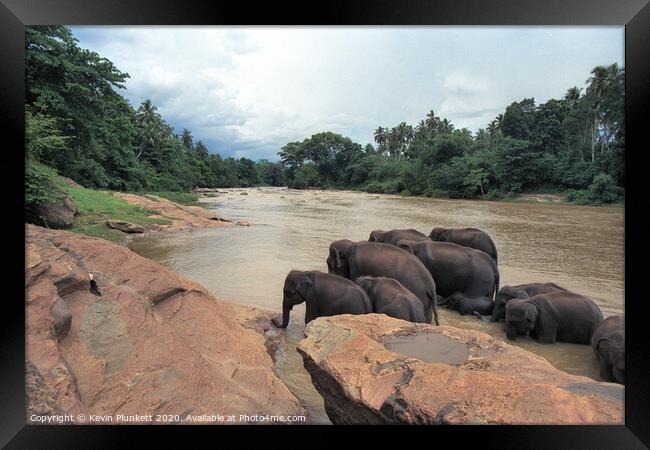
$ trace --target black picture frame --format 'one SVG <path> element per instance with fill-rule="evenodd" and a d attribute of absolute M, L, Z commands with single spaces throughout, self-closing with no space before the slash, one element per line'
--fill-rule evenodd
<path fill-rule="evenodd" d="M 642 171 L 644 119 L 650 107 L 650 0 L 545 0 L 492 0 L 435 1 L 341 0 L 318 3 L 303 2 L 299 4 L 267 2 L 255 6 L 244 2 L 152 0 L 132 0 L 125 2 L 106 0 L 0 0 L 0 26 L 2 53 L 0 99 L 0 121 L 4 126 L 4 152 L 3 191 L 14 212 L 4 223 L 12 253 L 5 256 L 5 282 L 13 287 L 11 294 L 4 296 L 3 305 L 0 400 L 3 410 L 0 426 L 0 444 L 9 448 L 98 448 L 135 445 L 134 436 L 148 441 L 154 436 L 167 440 L 172 433 L 181 435 L 183 441 L 199 432 L 209 439 L 227 432 L 223 427 L 81 426 L 25 425 L 24 363 L 25 329 L 21 262 L 24 267 L 24 243 L 17 237 L 24 233 L 24 198 L 21 189 L 24 143 L 24 25 L 49 24 L 84 25 L 255 25 L 261 24 L 302 25 L 625 25 L 626 113 L 625 288 L 626 297 L 627 371 L 624 426 L 546 426 L 426 427 L 361 429 L 386 443 L 393 439 L 403 443 L 408 431 L 408 440 L 433 438 L 430 445 L 439 446 L 439 437 L 444 435 L 456 445 L 470 441 L 481 447 L 515 448 L 620 449 L 647 448 L 650 442 L 650 387 L 650 359 L 647 345 L 644 282 L 644 245 Z M 308 440 L 339 440 L 338 431 L 357 431 L 356 427 L 259 427 L 232 427 L 244 438 L 260 434 L 274 440 L 290 431 Z"/>

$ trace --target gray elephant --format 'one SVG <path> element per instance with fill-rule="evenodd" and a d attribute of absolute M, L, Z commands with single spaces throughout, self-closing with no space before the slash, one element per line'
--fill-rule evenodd
<path fill-rule="evenodd" d="M 560 291 L 537 295 L 526 299 L 514 299 L 507 303 L 506 308 L 505 328 L 507 337 L 513 340 L 520 336 L 528 335 L 543 343 L 552 343 L 557 341 L 589 345 L 596 328 L 603 320 L 602 313 L 596 304 L 589 298 L 567 291 Z"/>
<path fill-rule="evenodd" d="M 398 246 L 413 254 L 422 261 L 433 277 L 436 284 L 437 292 L 441 299 L 438 304 L 443 304 L 464 314 L 471 314 L 475 312 L 487 315 L 491 313 L 492 307 L 492 300 L 499 287 L 500 277 L 498 269 L 493 260 L 485 253 L 478 250 L 447 242 L 421 241 L 407 241 L 403 240 L 398 242 Z"/>
<path fill-rule="evenodd" d="M 592 347 L 600 365 L 600 374 L 603 379 L 617 382 L 621 384 L 625 384 L 625 321 L 624 316 L 618 315 L 608 317 L 597 326 L 592 338 Z"/>
<path fill-rule="evenodd" d="M 462 228 L 458 229 L 446 228 L 434 228 L 429 235 L 430 240 L 441 242 L 449 242 L 483 251 L 489 255 L 494 261 L 498 265 L 498 257 L 496 247 L 491 237 L 483 231 L 475 228 Z"/>
<path fill-rule="evenodd" d="M 273 324 L 280 328 L 286 328 L 289 322 L 290 312 L 295 305 L 306 302 L 305 324 L 321 316 L 331 316 L 341 314 L 367 314 L 373 312 L 372 305 L 364 290 L 348 279 L 332 274 L 315 271 L 297 271 L 293 270 L 286 276 L 284 287 L 282 324 L 277 322 L 276 317 L 272 319 Z"/>
<path fill-rule="evenodd" d="M 504 286 L 496 295 L 490 321 L 495 322 L 505 318 L 505 314 L 506 304 L 511 300 L 517 298 L 529 298 L 539 294 L 560 291 L 567 291 L 566 289 L 561 287 L 554 283 L 532 283 L 513 286 Z"/>
<path fill-rule="evenodd" d="M 444 305 L 449 309 L 456 310 L 462 315 L 467 315 L 472 314 L 478 317 L 480 320 L 487 321 L 487 319 L 482 316 L 488 316 L 491 314 L 493 306 L 493 300 L 489 297 L 467 297 L 461 294 L 456 293 L 444 299 Z"/>
<path fill-rule="evenodd" d="M 417 257 L 393 245 L 366 241 L 354 242 L 346 239 L 332 242 L 330 246 L 327 262 L 329 272 L 351 279 L 355 279 L 362 276 L 369 276 L 393 278 L 417 296 L 422 301 L 426 324 L 430 323 L 433 315 L 437 326 L 439 322 L 436 299 L 436 288 L 434 280 L 428 270 Z"/>
<path fill-rule="evenodd" d="M 408 321 L 419 323 L 425 322 L 423 305 L 419 298 L 396 280 L 391 278 L 363 276 L 356 279 L 355 283 L 359 285 L 367 294 L 372 304 L 374 312 L 387 315 L 391 317 Z"/>
<path fill-rule="evenodd" d="M 371 232 L 368 241 L 371 242 L 380 242 L 395 245 L 401 240 L 412 240 L 414 241 L 429 240 L 428 236 L 414 229 L 394 229 L 389 231 L 375 230 Z"/>

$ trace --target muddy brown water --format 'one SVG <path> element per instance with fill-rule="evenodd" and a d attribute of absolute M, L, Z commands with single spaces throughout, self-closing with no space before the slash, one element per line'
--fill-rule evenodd
<path fill-rule="evenodd" d="M 284 279 L 290 269 L 327 271 L 326 261 L 329 244 L 338 239 L 366 240 L 373 229 L 414 228 L 428 234 L 433 227 L 475 227 L 483 229 L 492 236 L 498 249 L 501 286 L 537 282 L 553 282 L 591 298 L 599 305 L 605 317 L 624 312 L 624 209 L 619 207 L 590 207 L 563 205 L 427 199 L 340 191 L 307 190 L 303 191 L 275 188 L 252 188 L 244 190 L 230 189 L 202 199 L 201 203 L 221 217 L 249 221 L 252 227 L 233 227 L 154 234 L 135 239 L 128 246 L 137 253 L 160 262 L 175 272 L 201 283 L 220 299 L 280 312 Z M 309 410 L 312 420 L 318 423 L 328 423 L 321 398 L 315 390 L 294 345 L 304 336 L 304 304 L 294 308 L 284 342 L 276 354 L 278 374 Z M 599 380 L 597 363 L 590 346 L 560 343 L 540 344 L 528 338 L 509 342 L 545 357 L 551 364 L 565 371 Z M 502 323 L 488 323 L 441 308 L 442 324 L 477 330 L 507 341 Z"/>

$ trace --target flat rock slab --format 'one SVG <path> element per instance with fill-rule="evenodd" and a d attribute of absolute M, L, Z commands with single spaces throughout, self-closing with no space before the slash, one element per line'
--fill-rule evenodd
<path fill-rule="evenodd" d="M 379 314 L 345 315 L 317 318 L 306 327 L 305 336 L 297 348 L 316 388 L 324 398 L 326 411 L 334 424 L 624 424 L 624 388 L 619 384 L 598 382 L 586 377 L 572 375 L 555 368 L 543 358 L 478 331 L 461 329 L 453 327 L 411 323 Z"/>
<path fill-rule="evenodd" d="M 213 212 L 199 206 L 191 206 L 178 204 L 167 199 L 153 195 L 142 196 L 133 194 L 119 192 L 115 192 L 113 195 L 132 204 L 136 205 L 148 210 L 159 211 L 160 215 L 150 216 L 170 220 L 171 224 L 153 224 L 150 228 L 154 231 L 173 231 L 198 228 L 202 228 L 226 226 L 233 224 L 223 220 L 215 220 Z"/>
<path fill-rule="evenodd" d="M 162 266 L 109 241 L 73 233 L 26 225 L 26 359 L 28 363 L 27 396 L 31 411 L 60 411 L 76 418 L 77 414 L 116 415 L 179 415 L 181 423 L 189 415 L 235 415 L 239 424 L 240 414 L 277 416 L 307 415 L 296 398 L 276 375 L 270 351 L 274 345 L 264 337 L 264 328 L 269 328 L 270 312 L 218 301 L 203 287 L 171 272 Z M 98 289 L 92 289 L 91 280 L 95 282 Z"/>
<path fill-rule="evenodd" d="M 106 220 L 106 224 L 111 228 L 116 229 L 125 233 L 144 233 L 145 229 L 142 226 L 123 221 Z"/>

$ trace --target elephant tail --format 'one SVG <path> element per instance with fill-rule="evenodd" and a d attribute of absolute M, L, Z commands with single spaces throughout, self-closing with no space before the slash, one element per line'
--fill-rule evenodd
<path fill-rule="evenodd" d="M 492 239 L 490 239 L 490 243 L 492 250 L 492 254 L 494 255 L 493 260 L 496 265 L 498 265 L 498 255 L 496 247 Z"/>
<path fill-rule="evenodd" d="M 493 265 L 494 279 L 495 283 L 494 284 L 494 290 L 491 297 L 494 301 L 496 298 L 496 296 L 499 291 L 500 283 L 500 276 L 498 268 L 496 262 L 493 261 Z"/>
<path fill-rule="evenodd" d="M 435 283 L 432 290 L 428 290 L 427 292 L 427 296 L 428 296 L 432 306 L 435 323 L 438 327 L 439 323 L 439 319 L 437 301 L 437 297 Z M 430 323 L 430 318 L 429 321 Z"/>

